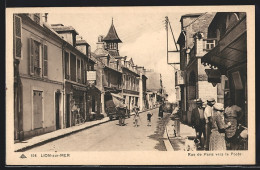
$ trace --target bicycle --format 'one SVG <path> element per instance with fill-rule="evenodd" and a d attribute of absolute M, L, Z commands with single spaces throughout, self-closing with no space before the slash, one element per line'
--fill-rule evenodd
<path fill-rule="evenodd" d="M 76 113 L 75 116 L 75 125 L 79 125 L 85 122 L 85 119 L 81 116 L 80 112 L 80 108 L 78 108 Z"/>

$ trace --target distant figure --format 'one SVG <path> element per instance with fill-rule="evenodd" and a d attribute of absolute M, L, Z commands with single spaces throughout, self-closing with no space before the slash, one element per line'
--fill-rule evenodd
<path fill-rule="evenodd" d="M 158 114 L 159 118 L 159 119 L 163 118 L 163 103 L 160 103 L 159 112 L 159 116 Z"/>
<path fill-rule="evenodd" d="M 148 110 L 147 117 L 147 124 L 148 122 L 147 126 L 151 126 L 151 117 L 154 115 L 149 111 Z"/>
<path fill-rule="evenodd" d="M 134 127 L 138 127 L 140 125 L 138 123 L 140 118 L 139 115 L 139 108 L 138 107 L 134 107 L 134 111 L 135 113 L 133 121 L 134 119 Z"/>

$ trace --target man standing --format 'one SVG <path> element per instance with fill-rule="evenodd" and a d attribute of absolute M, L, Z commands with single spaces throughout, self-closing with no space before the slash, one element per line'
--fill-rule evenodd
<path fill-rule="evenodd" d="M 205 124 L 204 111 L 202 107 L 202 103 L 203 103 L 201 99 L 197 99 L 196 101 L 196 105 L 198 105 L 192 110 L 191 121 L 193 128 L 195 128 L 196 134 L 196 139 L 199 139 L 200 145 L 198 147 L 199 149 L 204 147 L 204 143 L 203 145 L 202 143 L 201 137 L 202 133 L 205 140 Z"/>
<path fill-rule="evenodd" d="M 206 121 L 205 129 L 206 133 L 206 137 L 205 140 L 206 138 L 205 145 L 205 150 L 208 150 L 209 148 L 209 144 L 211 129 L 211 120 L 213 109 L 213 105 L 216 103 L 214 98 L 209 98 L 207 101 L 207 105 L 204 112 L 205 121 Z"/>

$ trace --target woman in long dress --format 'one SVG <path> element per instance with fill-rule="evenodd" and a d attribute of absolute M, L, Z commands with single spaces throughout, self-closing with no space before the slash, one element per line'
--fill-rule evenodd
<path fill-rule="evenodd" d="M 225 132 L 225 129 L 229 127 L 232 124 L 229 122 L 227 122 L 227 125 L 224 121 L 224 112 L 223 114 L 224 109 L 223 104 L 219 103 L 215 103 L 213 107 L 213 114 L 211 120 L 212 123 L 211 132 L 209 146 L 209 150 L 213 151 L 218 150 L 226 150 Z"/>

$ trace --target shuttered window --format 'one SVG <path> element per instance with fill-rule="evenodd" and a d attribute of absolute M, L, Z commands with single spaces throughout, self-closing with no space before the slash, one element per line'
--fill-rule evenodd
<path fill-rule="evenodd" d="M 81 83 L 85 84 L 85 75 L 83 74 L 85 74 L 84 70 L 85 72 L 84 65 L 84 60 L 81 60 L 81 79 L 82 79 Z"/>
<path fill-rule="evenodd" d="M 34 73 L 34 40 L 33 39 L 29 39 L 28 41 L 29 43 L 28 48 L 29 46 L 29 71 L 32 76 Z"/>
<path fill-rule="evenodd" d="M 14 15 L 14 55 L 16 59 L 21 59 L 21 44 L 22 46 L 21 39 L 21 33 L 22 21 L 20 17 L 16 15 Z"/>
<path fill-rule="evenodd" d="M 48 75 L 48 46 L 41 43 L 31 38 L 29 39 L 28 39 L 29 63 L 29 71 L 30 75 L 34 75 L 42 77 L 42 76 L 47 77 Z"/>
<path fill-rule="evenodd" d="M 48 49 L 47 45 L 43 45 L 43 76 L 48 76 Z"/>

